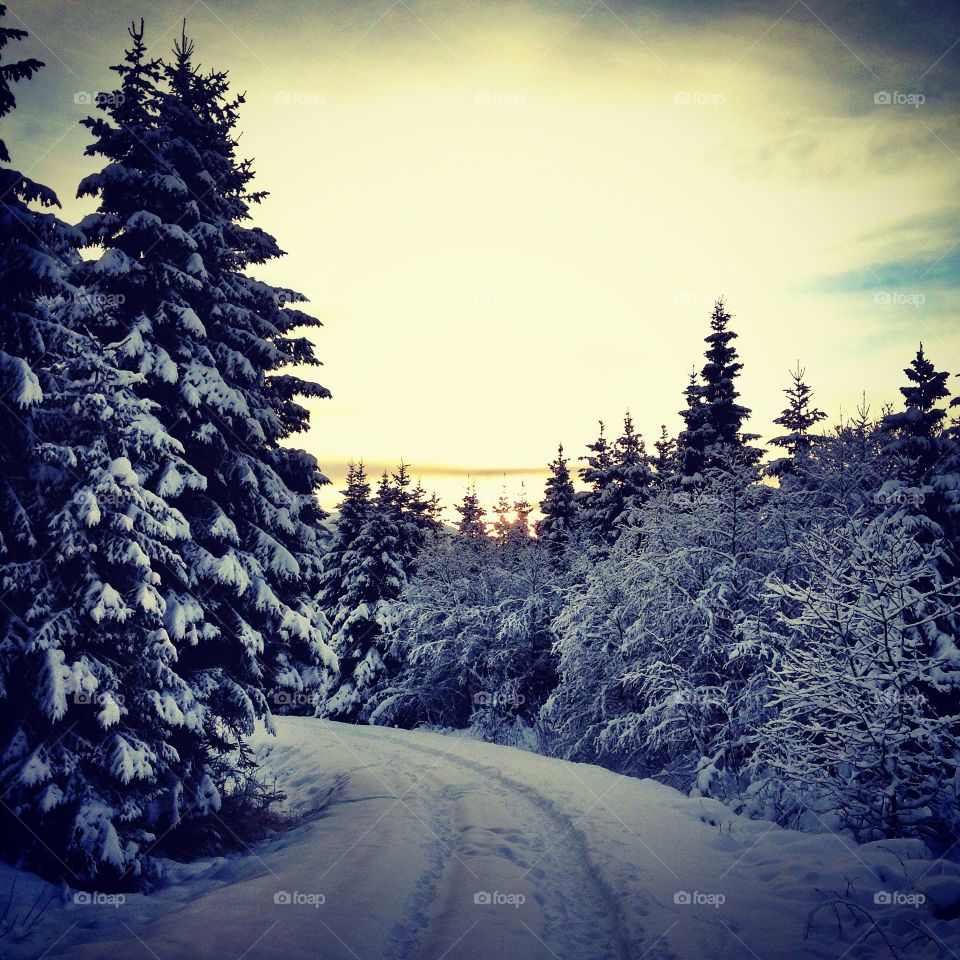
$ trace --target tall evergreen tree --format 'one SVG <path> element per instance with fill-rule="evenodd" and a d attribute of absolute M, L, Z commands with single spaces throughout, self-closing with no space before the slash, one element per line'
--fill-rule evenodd
<path fill-rule="evenodd" d="M 568 461 L 563 455 L 563 445 L 559 444 L 557 458 L 549 464 L 550 474 L 546 482 L 545 496 L 539 505 L 543 516 L 537 525 L 537 535 L 547 548 L 555 560 L 559 560 L 569 545 L 576 519 L 576 503 L 575 492 L 567 465 Z"/>
<path fill-rule="evenodd" d="M 721 297 L 715 303 L 710 320 L 711 333 L 705 338 L 707 348 L 700 383 L 692 379 L 687 389 L 687 407 L 683 412 L 686 428 L 681 437 L 684 476 L 691 479 L 705 470 L 728 467 L 734 463 L 757 464 L 761 452 L 750 445 L 750 441 L 757 439 L 757 435 L 743 433 L 743 426 L 751 411 L 738 402 L 739 394 L 736 381 L 742 369 L 734 342 L 737 335 L 729 326 L 731 318 Z"/>
<path fill-rule="evenodd" d="M 123 366 L 143 377 L 134 387 L 141 398 L 153 404 L 160 424 L 181 447 L 185 470 L 170 462 L 143 482 L 182 513 L 191 531 L 183 545 L 184 575 L 170 568 L 161 571 L 166 626 L 178 656 L 178 669 L 203 709 L 202 734 L 175 745 L 185 766 L 204 767 L 213 756 L 235 749 L 258 717 L 269 717 L 271 689 L 301 694 L 321 683 L 334 658 L 326 645 L 314 599 L 319 551 L 317 527 L 323 515 L 313 494 L 324 479 L 313 457 L 282 443 L 307 426 L 308 415 L 298 396 L 327 397 L 326 389 L 279 371 L 287 366 L 316 363 L 310 340 L 290 335 L 296 327 L 317 325 L 317 321 L 289 305 L 304 297 L 253 279 L 247 271 L 282 254 L 273 237 L 248 224 L 251 206 L 264 196 L 251 190 L 252 166 L 236 157 L 236 125 L 242 97 L 231 99 L 226 73 L 200 73 L 192 62 L 193 45 L 183 36 L 168 66 L 148 59 L 141 25 L 131 29 L 132 46 L 118 72 L 120 89 L 99 104 L 104 115 L 84 121 L 94 138 L 86 153 L 106 159 L 105 168 L 82 181 L 78 194 L 97 198 L 99 209 L 80 224 L 87 243 L 105 248 L 88 273 L 90 291 L 109 307 L 98 316 L 94 331 L 103 341 L 123 343 Z"/>
<path fill-rule="evenodd" d="M 63 357 L 57 391 L 37 413 L 38 452 L 49 511 L 47 538 L 50 577 L 30 644 L 13 674 L 19 691 L 35 689 L 40 710 L 23 710 L 15 723 L 14 743 L 4 756 L 9 770 L 20 768 L 19 782 L 9 793 L 21 823 L 47 839 L 39 861 L 50 866 L 49 851 L 79 880 L 118 883 L 152 869 L 147 854 L 180 820 L 186 807 L 194 818 L 220 809 L 221 797 L 203 753 L 187 746 L 203 736 L 205 715 L 194 692 L 178 672 L 177 653 L 163 619 L 167 608 L 160 587 L 165 575 L 185 577 L 181 549 L 190 532 L 184 516 L 144 483 L 163 465 L 190 475 L 179 446 L 156 418 L 156 405 L 135 395 L 142 375 L 117 369 L 118 348 L 77 337 Z"/>
<path fill-rule="evenodd" d="M 919 488 L 929 485 L 934 472 L 943 459 L 946 438 L 944 431 L 948 415 L 945 407 L 940 405 L 950 394 L 947 384 L 949 373 L 938 371 L 927 357 L 921 344 L 915 357 L 904 371 L 910 384 L 900 388 L 904 401 L 904 410 L 884 416 L 883 426 L 890 436 L 886 449 L 895 461 L 899 480 L 911 488 Z"/>
<path fill-rule="evenodd" d="M 43 583 L 43 567 L 39 559 L 43 510 L 37 502 L 38 488 L 31 466 L 35 461 L 35 434 L 32 415 L 52 385 L 49 370 L 56 360 L 55 324 L 44 298 L 74 296 L 70 265 L 82 238 L 48 210 L 60 204 L 54 192 L 11 167 L 8 146 L 0 139 L 0 375 L 0 585 L 3 604 L 0 619 L 0 647 L 9 650 L 21 649 L 31 635 L 27 619 Z M 17 105 L 12 84 L 29 79 L 44 65 L 35 59 L 3 62 L 6 45 L 26 38 L 27 32 L 1 25 L 7 9 L 0 3 L 0 118 L 10 113 Z M 30 204 L 47 209 L 38 212 Z"/>

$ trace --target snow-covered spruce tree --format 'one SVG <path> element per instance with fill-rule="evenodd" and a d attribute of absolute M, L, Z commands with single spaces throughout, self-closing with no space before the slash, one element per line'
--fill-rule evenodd
<path fill-rule="evenodd" d="M 651 458 L 651 464 L 654 470 L 657 482 L 662 484 L 673 479 L 678 469 L 677 454 L 677 444 L 676 439 L 670 436 L 665 425 L 662 425 L 660 437 L 655 443 L 656 455 Z"/>
<path fill-rule="evenodd" d="M 777 785 L 788 785 L 780 807 L 784 817 L 808 810 L 822 824 L 850 828 L 860 841 L 915 835 L 935 842 L 954 837 L 960 825 L 960 741 L 956 716 L 943 717 L 930 703 L 929 691 L 942 687 L 957 652 L 953 643 L 934 650 L 923 640 L 924 628 L 955 615 L 960 598 L 956 585 L 945 584 L 938 573 L 936 549 L 921 545 L 897 518 L 879 517 L 865 523 L 857 519 L 834 531 L 810 531 L 801 546 L 808 553 L 807 576 L 791 582 L 771 580 L 772 593 L 789 601 L 794 612 L 764 626 L 784 652 L 772 671 L 770 706 L 776 715 L 760 728 L 761 756 Z"/>
<path fill-rule="evenodd" d="M 469 537 L 482 537 L 487 535 L 487 525 L 485 519 L 485 511 L 477 496 L 475 484 L 471 484 L 465 493 L 461 504 L 455 506 L 456 511 L 460 514 L 460 520 L 458 524 L 458 532 Z"/>
<path fill-rule="evenodd" d="M 615 529 L 620 532 L 629 524 L 635 512 L 647 498 L 654 483 L 654 476 L 643 437 L 636 431 L 629 411 L 624 418 L 623 432 L 614 445 L 614 486 L 617 496 L 617 510 L 614 520 Z"/>
<path fill-rule="evenodd" d="M 12 167 L 6 144 L 0 139 L 0 370 L 3 379 L 0 388 L 0 590 L 3 600 L 0 610 L 0 665 L 28 645 L 33 630 L 28 621 L 44 582 L 40 529 L 45 514 L 33 468 L 36 459 L 33 415 L 46 390 L 52 390 L 48 369 L 56 363 L 56 354 L 50 341 L 55 333 L 46 298 L 74 296 L 70 265 L 82 238 L 50 212 L 37 211 L 30 204 L 44 208 L 60 206 L 52 190 L 31 180 Z M 25 31 L 1 25 L 7 9 L 0 3 L 0 118 L 15 108 L 13 84 L 30 78 L 44 65 L 35 59 L 3 62 L 7 45 L 28 36 Z M 0 687 L 0 697 L 9 691 L 9 683 Z"/>
<path fill-rule="evenodd" d="M 581 494 L 583 526 L 588 540 L 593 542 L 594 552 L 602 553 L 613 544 L 628 524 L 632 514 L 645 500 L 654 481 L 654 476 L 642 436 L 636 430 L 629 412 L 625 414 L 622 434 L 611 445 L 606 439 L 602 422 L 599 439 L 587 447 L 592 452 L 584 458 L 588 465 L 581 469 L 581 478 L 591 485 L 591 489 Z"/>
<path fill-rule="evenodd" d="M 430 502 L 408 490 L 409 478 L 402 464 L 392 478 L 384 471 L 373 501 L 361 467 L 353 472 L 353 485 L 348 484 L 343 511 L 338 518 L 333 549 L 324 559 L 320 600 L 331 623 L 334 649 L 340 664 L 339 685 L 317 710 L 317 715 L 348 722 L 368 722 L 380 690 L 387 686 L 398 668 L 385 632 L 391 616 L 392 604 L 400 595 L 429 534 L 428 526 L 433 524 L 432 512 L 419 509 L 421 504 Z"/>
<path fill-rule="evenodd" d="M 326 397 L 327 390 L 280 371 L 292 364 L 316 364 L 310 340 L 291 335 L 297 327 L 318 325 L 313 318 L 286 305 L 304 298 L 253 279 L 246 271 L 282 254 L 274 239 L 249 223 L 251 205 L 264 196 L 250 191 L 251 166 L 237 157 L 235 131 L 241 98 L 231 99 L 225 73 L 199 73 L 192 63 L 192 44 L 183 37 L 165 68 L 147 58 L 142 26 L 130 29 L 133 45 L 119 67 L 120 89 L 100 102 L 103 115 L 83 121 L 95 137 L 87 154 L 105 157 L 106 167 L 81 182 L 79 195 L 96 197 L 99 209 L 80 224 L 88 243 L 102 245 L 105 253 L 91 266 L 88 285 L 94 296 L 115 305 L 101 315 L 94 331 L 101 341 L 123 343 L 123 366 L 144 376 L 137 395 L 153 402 L 161 425 L 182 447 L 186 470 L 168 467 L 144 483 L 184 514 L 191 536 L 183 545 L 184 578 L 172 570 L 161 571 L 166 626 L 177 653 L 177 669 L 204 710 L 203 734 L 172 741 L 186 770 L 202 766 L 238 747 L 257 717 L 270 717 L 269 691 L 303 694 L 319 684 L 332 661 L 313 598 L 317 578 L 319 509 L 314 494 L 324 479 L 313 457 L 282 443 L 306 427 L 308 415 L 298 396 Z"/>
<path fill-rule="evenodd" d="M 687 405 L 682 414 L 686 426 L 679 439 L 680 456 L 683 475 L 687 483 L 696 482 L 700 474 L 715 468 L 724 468 L 735 463 L 757 464 L 761 452 L 749 443 L 758 437 L 743 432 L 743 426 L 751 411 L 738 402 L 739 394 L 736 381 L 742 369 L 734 342 L 738 335 L 729 327 L 731 318 L 721 297 L 715 303 L 710 320 L 711 333 L 704 339 L 708 345 L 699 381 L 693 376 L 686 390 Z"/>
<path fill-rule="evenodd" d="M 827 416 L 824 412 L 813 406 L 812 401 L 813 392 L 804 379 L 805 372 L 798 363 L 796 369 L 790 372 L 792 383 L 784 392 L 788 401 L 787 407 L 773 422 L 788 432 L 770 440 L 771 444 L 785 450 L 786 456 L 770 463 L 766 468 L 767 473 L 782 479 L 796 470 L 799 464 L 801 470 L 817 438 L 811 431 Z"/>
<path fill-rule="evenodd" d="M 546 482 L 544 499 L 539 503 L 543 517 L 537 524 L 537 537 L 550 553 L 555 562 L 560 563 L 569 546 L 577 515 L 577 508 L 575 492 L 567 465 L 568 460 L 563 457 L 563 447 L 561 443 L 558 449 L 557 458 L 549 464 L 550 474 Z"/>
<path fill-rule="evenodd" d="M 955 440 L 948 428 L 948 414 L 945 406 L 940 404 L 949 397 L 948 372 L 938 371 L 925 354 L 922 345 L 905 373 L 909 383 L 899 389 L 904 399 L 904 410 L 884 416 L 881 426 L 886 435 L 884 449 L 892 474 L 880 490 L 878 500 L 910 526 L 926 541 L 943 540 L 946 560 L 953 571 L 960 572 L 960 547 L 955 540 L 960 528 L 956 513 L 956 492 L 960 484 L 960 474 L 957 469 Z"/>
<path fill-rule="evenodd" d="M 3 850 L 44 873 L 80 883 L 141 868 L 143 847 L 150 841 L 148 804 L 160 793 L 166 760 L 155 752 L 156 709 L 129 725 L 121 720 L 123 697 L 116 688 L 124 680 L 124 692 L 144 689 L 127 674 L 131 666 L 152 669 L 149 654 L 162 646 L 150 562 L 140 544 L 168 539 L 176 526 L 158 500 L 150 504 L 151 517 L 136 510 L 137 493 L 129 495 L 128 514 L 103 520 L 129 480 L 130 460 L 112 457 L 104 443 L 114 435 L 121 450 L 131 430 L 148 448 L 149 416 L 128 391 L 123 378 L 88 337 L 67 325 L 70 313 L 88 303 L 74 284 L 81 235 L 30 205 L 57 206 L 55 194 L 6 166 L 0 169 L 0 358 L 4 371 L 2 463 L 0 526 L 0 579 L 3 591 L 0 723 L 4 732 L 1 773 Z M 42 64 L 32 60 L 0 65 L 0 115 L 16 105 L 10 83 L 30 77 Z M 23 31 L 0 28 L 0 48 L 25 36 Z M 97 626 L 121 611 L 130 626 Z M 0 161 L 10 162 L 6 146 L 0 142 Z"/>
<path fill-rule="evenodd" d="M 435 496 L 429 498 L 419 482 L 416 487 L 411 487 L 412 481 L 406 464 L 401 462 L 387 485 L 382 485 L 378 493 L 378 501 L 397 527 L 398 551 L 405 574 L 409 575 L 412 571 L 418 554 L 427 540 L 439 527 L 439 504 Z"/>
<path fill-rule="evenodd" d="M 32 637 L 18 652 L 9 675 L 12 741 L 4 753 L 7 800 L 27 834 L 44 838 L 31 856 L 39 868 L 74 882 L 124 885 L 153 872 L 149 852 L 178 822 L 186 805 L 194 817 L 219 810 L 220 796 L 207 763 L 181 748 L 202 737 L 205 713 L 178 671 L 177 654 L 164 623 L 163 578 L 186 576 L 180 551 L 189 531 L 185 518 L 144 482 L 165 470 L 191 476 L 180 446 L 156 419 L 156 406 L 134 392 L 144 376 L 117 367 L 122 344 L 104 346 L 77 333 L 63 337 L 56 392 L 39 407 L 35 420 L 41 484 L 49 511 L 43 541 L 49 580 L 31 620 Z M 60 306 L 61 320 L 75 330 L 82 329 L 87 308 L 82 297 Z"/>
<path fill-rule="evenodd" d="M 595 550 L 601 550 L 614 541 L 616 534 L 615 519 L 617 515 L 618 500 L 615 487 L 615 467 L 613 451 L 606 437 L 604 424 L 601 420 L 598 438 L 587 446 L 589 453 L 579 458 L 587 463 L 579 470 L 581 479 L 589 485 L 589 489 L 576 493 L 580 508 L 581 524 L 588 541 Z"/>

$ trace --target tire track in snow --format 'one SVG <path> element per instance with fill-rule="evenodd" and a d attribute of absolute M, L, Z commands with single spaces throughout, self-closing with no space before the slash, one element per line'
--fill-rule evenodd
<path fill-rule="evenodd" d="M 463 758 L 456 754 L 386 734 L 385 740 L 419 754 L 443 760 L 482 779 L 484 788 L 494 781 L 517 825 L 498 851 L 519 865 L 535 884 L 534 896 L 545 917 L 544 931 L 550 942 L 543 944 L 556 956 L 576 956 L 577 960 L 635 960 L 643 951 L 631 950 L 629 934 L 617 897 L 591 862 L 585 838 L 568 815 L 540 791 L 506 776 L 494 767 Z M 440 888 L 439 881 L 451 857 L 449 847 L 456 847 L 451 831 L 456 819 L 449 817 L 440 847 L 447 847 L 443 865 L 434 863 L 422 878 L 424 899 L 417 904 L 418 933 L 422 935 L 429 923 L 430 907 Z M 433 802 L 450 807 L 451 793 L 445 798 L 441 792 L 431 791 Z M 531 855 L 528 860 L 519 859 L 514 847 L 526 848 Z M 418 935 L 406 941 L 411 950 L 420 939 Z M 416 954 L 397 954 L 403 960 Z M 528 927 L 532 939 L 536 934 Z"/>
<path fill-rule="evenodd" d="M 427 810 L 426 824 L 433 835 L 426 845 L 429 864 L 417 879 L 407 905 L 407 914 L 404 920 L 395 925 L 390 934 L 391 946 L 389 956 L 390 960 L 411 960 L 430 921 L 430 908 L 437 898 L 439 887 L 446 869 L 451 850 L 455 848 L 456 842 L 453 809 L 448 802 L 444 802 L 443 791 L 439 791 L 424 784 L 414 771 L 410 770 L 407 775 L 413 783 L 417 799 L 422 801 Z M 407 810 L 412 814 L 408 804 Z"/>

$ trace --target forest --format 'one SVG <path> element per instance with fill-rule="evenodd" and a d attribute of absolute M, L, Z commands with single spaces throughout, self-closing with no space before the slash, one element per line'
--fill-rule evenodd
<path fill-rule="evenodd" d="M 102 890 L 152 887 L 160 859 L 231 849 L 236 828 L 276 799 L 247 742 L 258 726 L 290 713 L 366 725 L 444 730 L 657 781 L 801 831 L 848 831 L 857 841 L 913 837 L 941 856 L 960 830 L 960 411 L 941 357 L 903 357 L 902 403 L 837 420 L 820 409 L 799 363 L 786 381 L 780 435 L 765 440 L 749 431 L 734 317 L 721 297 L 704 320 L 705 352 L 689 382 L 676 388 L 684 429 L 645 442 L 630 415 L 574 458 L 559 447 L 534 521 L 530 495 L 504 496 L 489 513 L 469 486 L 451 525 L 405 464 L 377 479 L 354 463 L 338 511 L 326 516 L 315 495 L 327 481 L 315 457 L 294 445 L 310 421 L 304 399 L 325 399 L 329 391 L 305 376 L 318 363 L 304 296 L 254 279 L 258 268 L 283 254 L 277 241 L 253 222 L 262 193 L 237 142 L 242 104 L 224 71 L 201 68 L 185 30 L 170 54 L 155 58 L 136 23 L 112 91 L 97 95 L 86 153 L 103 165 L 76 187 L 97 209 L 75 226 L 59 219 L 55 192 L 12 167 L 17 145 L 0 143 L 0 773 L 0 846 L 5 857 L 43 875 Z M 13 85 L 28 81 L 43 64 L 31 59 L 0 62 L 0 116 L 15 108 Z M 24 38 L 23 29 L 1 26 L 0 49 Z"/>

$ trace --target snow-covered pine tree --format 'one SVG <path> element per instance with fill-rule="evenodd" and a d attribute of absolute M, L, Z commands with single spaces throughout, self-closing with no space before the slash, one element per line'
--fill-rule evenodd
<path fill-rule="evenodd" d="M 677 460 L 684 485 L 690 485 L 695 477 L 701 476 L 705 463 L 705 408 L 702 389 L 696 370 L 692 370 L 687 385 L 684 390 L 685 408 L 679 412 L 685 426 L 677 438 Z"/>
<path fill-rule="evenodd" d="M 804 379 L 805 371 L 798 363 L 796 369 L 790 371 L 791 383 L 784 391 L 789 404 L 773 422 L 788 432 L 772 439 L 769 443 L 786 451 L 787 456 L 774 461 L 766 467 L 766 472 L 773 476 L 784 477 L 793 471 L 798 463 L 802 464 L 807 458 L 817 438 L 810 432 L 818 423 L 826 418 L 826 414 L 812 405 L 813 392 Z"/>
<path fill-rule="evenodd" d="M 324 479 L 313 457 L 282 444 L 307 425 L 307 413 L 298 396 L 326 397 L 327 390 L 280 371 L 291 364 L 316 364 L 310 341 L 291 332 L 318 322 L 288 305 L 304 298 L 253 279 L 246 270 L 282 254 L 273 237 L 248 224 L 251 206 L 264 196 L 250 191 L 251 166 L 236 156 L 236 125 L 241 98 L 231 99 L 225 73 L 199 73 L 192 63 L 192 44 L 183 37 L 165 68 L 147 58 L 142 25 L 130 31 L 133 44 L 119 67 L 120 89 L 101 101 L 102 116 L 83 121 L 95 137 L 87 153 L 107 159 L 104 169 L 82 181 L 78 194 L 98 198 L 98 210 L 80 224 L 88 243 L 102 245 L 105 253 L 90 267 L 88 286 L 94 296 L 112 305 L 98 320 L 96 334 L 106 342 L 123 342 L 125 367 L 144 376 L 136 393 L 155 404 L 159 422 L 182 447 L 185 472 L 168 466 L 145 483 L 183 513 L 192 535 L 184 545 L 185 580 L 162 572 L 166 625 L 178 653 L 178 669 L 206 711 L 202 743 L 183 744 L 183 764 L 234 749 L 259 717 L 270 716 L 269 691 L 302 694 L 318 685 L 334 658 L 326 645 L 314 597 L 319 552 L 317 527 L 323 515 L 313 494 Z"/>
<path fill-rule="evenodd" d="M 692 377 L 686 391 L 687 406 L 683 413 L 685 428 L 680 439 L 683 473 L 688 482 L 695 481 L 700 473 L 738 463 L 754 465 L 760 460 L 760 451 L 749 443 L 758 436 L 742 432 L 750 410 L 738 402 L 737 379 L 742 369 L 734 342 L 738 335 L 729 327 L 731 318 L 722 297 L 715 302 L 710 321 L 711 333 L 704 339 L 708 346 L 705 355 L 706 361 L 701 371 L 701 382 Z"/>
<path fill-rule="evenodd" d="M 458 526 L 458 530 L 463 536 L 480 538 L 487 536 L 487 525 L 485 519 L 485 512 L 477 496 L 475 484 L 471 483 L 466 490 L 461 504 L 455 506 L 456 511 L 460 514 L 460 520 Z"/>
<path fill-rule="evenodd" d="M 0 375 L 0 585 L 3 601 L 0 611 L 0 650 L 7 651 L 4 657 L 28 644 L 32 629 L 27 621 L 44 581 L 40 529 L 47 511 L 39 500 L 35 472 L 35 434 L 31 419 L 46 390 L 51 390 L 49 368 L 56 365 L 56 352 L 50 338 L 55 336 L 46 298 L 74 296 L 70 266 L 81 240 L 78 233 L 65 225 L 52 213 L 31 208 L 30 203 L 45 208 L 60 206 L 54 191 L 31 180 L 12 167 L 7 145 L 0 139 Z M 1 25 L 7 9 L 0 3 L 0 118 L 16 107 L 13 84 L 29 79 L 44 65 L 35 59 L 2 62 L 7 45 L 27 37 L 26 31 Z M 9 685 L 1 685 L 0 698 L 6 693 Z"/>
<path fill-rule="evenodd" d="M 878 500 L 888 505 L 888 510 L 925 529 L 920 535 L 927 541 L 951 537 L 960 527 L 953 517 L 951 507 L 956 484 L 953 439 L 947 429 L 948 413 L 945 405 L 940 404 L 950 396 L 947 384 L 949 373 L 938 371 L 925 354 L 921 344 L 916 356 L 904 371 L 910 384 L 899 389 L 905 401 L 903 411 L 889 413 L 883 418 L 882 428 L 887 435 L 884 451 L 895 474 L 883 485 Z M 957 545 L 953 543 L 954 569 L 960 556 L 956 553 Z"/>
<path fill-rule="evenodd" d="M 662 484 L 671 480 L 675 475 L 678 469 L 677 454 L 677 440 L 670 436 L 664 423 L 661 427 L 661 433 L 659 438 L 655 443 L 656 455 L 651 458 L 651 464 L 654 470 L 657 482 Z"/>
<path fill-rule="evenodd" d="M 654 476 L 643 438 L 635 429 L 631 415 L 627 411 L 621 435 L 611 444 L 605 439 L 603 422 L 598 439 L 587 447 L 591 452 L 586 456 L 587 466 L 581 469 L 581 477 L 593 488 L 581 495 L 583 524 L 587 534 L 601 553 L 613 543 L 628 524 L 631 514 L 646 498 L 654 481 Z"/>
<path fill-rule="evenodd" d="M 555 562 L 560 562 L 569 546 L 576 521 L 577 509 L 575 492 L 567 465 L 568 461 L 563 455 L 562 443 L 558 448 L 557 458 L 549 464 L 550 473 L 545 486 L 545 495 L 540 504 L 540 510 L 543 515 L 536 528 L 539 541 L 547 548 Z"/>
<path fill-rule="evenodd" d="M 624 418 L 623 432 L 614 445 L 614 483 L 617 496 L 617 510 L 614 520 L 615 529 L 621 531 L 630 524 L 633 514 L 648 497 L 655 480 L 643 437 L 635 429 L 631 415 L 628 411 Z"/>
<path fill-rule="evenodd" d="M 587 463 L 580 470 L 580 478 L 589 485 L 589 489 L 577 493 L 580 509 L 581 523 L 585 534 L 595 549 L 601 549 L 615 540 L 615 522 L 618 506 L 615 483 L 615 465 L 612 447 L 606 437 L 604 423 L 600 421 L 598 438 L 587 446 L 589 453 L 579 458 Z"/>
<path fill-rule="evenodd" d="M 321 601 L 331 625 L 333 646 L 339 661 L 340 674 L 338 686 L 317 709 L 317 715 L 347 722 L 367 722 L 377 694 L 393 672 L 382 631 L 389 617 L 390 603 L 398 598 L 407 581 L 402 527 L 397 508 L 397 486 L 384 471 L 373 501 L 362 466 L 353 470 L 336 527 L 333 545 L 323 562 Z"/>
<path fill-rule="evenodd" d="M 166 469 L 190 475 L 180 444 L 169 436 L 155 416 L 156 405 L 137 396 L 134 389 L 144 376 L 118 368 L 122 344 L 104 346 L 78 333 L 63 338 L 56 392 L 36 411 L 37 454 L 44 468 L 39 475 L 49 510 L 44 539 L 49 580 L 31 624 L 34 632 L 11 673 L 18 716 L 10 725 L 14 738 L 4 754 L 5 774 L 14 781 L 6 796 L 29 834 L 45 838 L 35 852 L 39 865 L 74 882 L 124 885 L 152 871 L 149 853 L 187 812 L 194 818 L 219 810 L 221 799 L 208 758 L 195 745 L 204 735 L 205 711 L 177 670 L 177 653 L 163 621 L 166 607 L 161 591 L 162 578 L 184 579 L 186 573 L 180 550 L 190 531 L 185 518 L 144 482 Z M 73 330 L 82 329 L 88 308 L 82 296 L 60 307 L 60 319 Z"/>
<path fill-rule="evenodd" d="M 405 574 L 409 575 L 413 570 L 417 556 L 430 535 L 436 532 L 439 526 L 439 505 L 436 497 L 428 497 L 420 482 L 413 488 L 407 464 L 401 462 L 391 477 L 391 483 L 378 494 L 378 500 L 391 517 L 398 530 L 398 548 Z"/>

